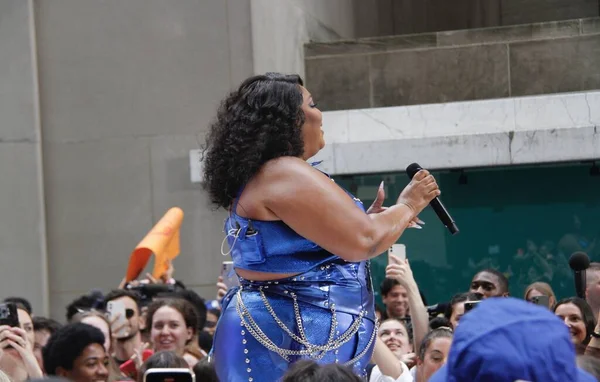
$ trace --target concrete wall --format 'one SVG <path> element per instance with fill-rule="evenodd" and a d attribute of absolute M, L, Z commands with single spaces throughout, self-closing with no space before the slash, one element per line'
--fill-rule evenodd
<path fill-rule="evenodd" d="M 357 37 L 368 37 L 455 30 L 464 29 L 501 26 L 592 17 L 598 16 L 600 12 L 600 6 L 596 0 L 451 0 L 356 0 L 354 5 L 355 13 L 355 29 Z"/>
<path fill-rule="evenodd" d="M 304 65 L 303 44 L 312 41 L 330 41 L 355 38 L 353 0 L 251 0 L 252 42 L 254 54 L 254 69 L 256 73 L 262 73 L 270 71 L 289 73 L 297 73 L 304 77 Z"/>
<path fill-rule="evenodd" d="M 48 292 L 45 221 L 44 214 L 41 151 L 37 78 L 36 73 L 35 36 L 32 1 L 26 0 L 5 0 L 0 3 L 0 76 L 0 114 L 2 118 L 0 125 L 0 296 L 21 295 L 25 292 L 32 303 L 36 312 L 45 313 L 48 308 Z"/>
<path fill-rule="evenodd" d="M 219 101 L 243 79 L 253 74 L 274 70 L 303 73 L 303 42 L 355 37 L 351 0 L 321 1 L 229 0 L 225 1 L 97 0 L 6 0 L 0 6 L 0 48 L 5 54 L 0 55 L 0 111 L 4 117 L 0 131 L 0 212 L 0 256 L 0 297 L 20 293 L 31 300 L 37 313 L 63 319 L 65 305 L 75 297 L 94 288 L 108 289 L 116 286 L 124 274 L 130 251 L 169 207 L 180 206 L 186 214 L 182 228 L 182 253 L 175 263 L 176 276 L 210 299 L 214 294 L 214 282 L 220 268 L 223 212 L 214 212 L 200 186 L 190 182 L 189 150 L 198 148 Z"/>
<path fill-rule="evenodd" d="M 194 0 L 163 1 L 159 0 L 55 0 L 36 2 L 41 111 L 44 142 L 45 198 L 47 212 L 51 314 L 63 319 L 65 305 L 76 296 L 94 287 L 106 289 L 116 286 L 123 276 L 130 252 L 157 220 L 172 206 L 180 206 L 185 213 L 181 236 L 182 255 L 175 261 L 176 276 L 208 298 L 214 297 L 214 284 L 220 268 L 223 212 L 212 211 L 200 186 L 190 183 L 188 151 L 199 147 L 208 123 L 215 113 L 217 104 L 234 85 L 253 73 L 249 11 L 249 0 L 237 0 L 201 2 Z"/>
<path fill-rule="evenodd" d="M 306 45 L 306 84 L 323 110 L 335 110 L 486 99 L 539 94 L 600 89 L 600 75 L 597 70 L 600 65 L 600 18 L 592 18 L 506 27 L 465 30 L 380 38 L 360 39 L 328 43 L 314 43 Z"/>
<path fill-rule="evenodd" d="M 323 112 L 323 128 L 327 145 L 314 159 L 322 161 L 322 170 L 332 174 L 353 174 L 403 172 L 408 164 L 416 162 L 429 169 L 451 169 L 576 161 L 594 161 L 600 157 L 600 91 L 593 91 L 475 101 Z"/>

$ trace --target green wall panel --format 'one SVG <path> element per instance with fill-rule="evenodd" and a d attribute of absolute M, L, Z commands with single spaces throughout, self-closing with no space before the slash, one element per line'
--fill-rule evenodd
<path fill-rule="evenodd" d="M 471 279 L 477 270 L 489 267 L 497 268 L 508 276 L 511 295 L 522 297 L 525 286 L 535 281 L 546 281 L 552 285 L 559 298 L 575 294 L 572 274 L 568 266 L 568 258 L 574 251 L 582 250 L 588 253 L 593 261 L 600 261 L 600 176 L 591 176 L 588 164 L 473 169 L 465 172 L 466 183 L 460 181 L 461 173 L 452 171 L 434 172 L 442 191 L 442 200 L 455 219 L 461 231 L 457 236 L 450 236 L 429 207 L 419 216 L 426 222 L 423 230 L 408 229 L 399 241 L 407 246 L 407 254 L 417 281 L 429 304 L 449 300 L 453 294 L 467 290 Z M 336 181 L 359 197 L 368 208 L 382 179 L 386 181 L 386 205 L 392 204 L 409 180 L 404 173 L 392 173 L 334 177 Z M 376 293 L 384 275 L 388 256 L 380 256 L 373 260 L 373 274 Z"/>

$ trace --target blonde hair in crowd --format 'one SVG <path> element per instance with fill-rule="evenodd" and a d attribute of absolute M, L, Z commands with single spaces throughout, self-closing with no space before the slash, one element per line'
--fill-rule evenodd
<path fill-rule="evenodd" d="M 543 294 L 544 295 L 550 297 L 553 303 L 550 305 L 556 304 L 557 300 L 555 295 L 551 287 L 548 283 L 542 282 L 534 282 L 527 287 L 524 294 L 524 299 L 528 299 L 527 298 L 529 294 L 532 290 L 536 290 Z"/>

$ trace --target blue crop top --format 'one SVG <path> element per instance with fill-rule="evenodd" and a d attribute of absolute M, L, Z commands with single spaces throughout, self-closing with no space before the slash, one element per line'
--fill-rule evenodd
<path fill-rule="evenodd" d="M 321 264 L 340 257 L 327 251 L 315 243 L 299 235 L 282 221 L 264 221 L 240 217 L 236 212 L 239 196 L 234 202 L 230 215 L 225 221 L 225 229 L 234 267 L 253 271 L 277 273 L 300 273 L 305 272 Z M 346 191 L 349 196 L 353 199 L 357 207 L 364 211 L 364 207 L 361 201 Z"/>

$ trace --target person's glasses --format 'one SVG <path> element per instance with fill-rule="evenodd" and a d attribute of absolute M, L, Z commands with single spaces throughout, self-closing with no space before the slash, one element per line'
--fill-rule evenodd
<path fill-rule="evenodd" d="M 126 309 L 125 310 L 125 315 L 127 319 L 128 319 L 132 318 L 135 314 L 135 311 L 132 309 L 128 308 Z"/>

